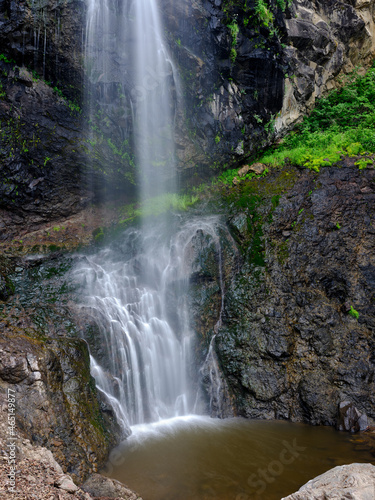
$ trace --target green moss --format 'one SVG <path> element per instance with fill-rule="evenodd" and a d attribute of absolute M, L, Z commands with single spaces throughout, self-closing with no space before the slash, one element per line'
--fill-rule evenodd
<path fill-rule="evenodd" d="M 375 118 L 375 68 L 371 68 L 363 77 L 355 71 L 347 77 L 347 84 L 338 90 L 334 90 L 329 96 L 318 101 L 314 110 L 278 147 L 270 149 L 262 154 L 258 161 L 274 166 L 290 163 L 296 165 L 302 165 L 318 173 L 320 168 L 332 165 L 340 161 L 343 156 L 364 156 L 356 163 L 361 170 L 374 161 L 370 157 L 375 151 L 375 134 L 374 130 Z"/>
<path fill-rule="evenodd" d="M 280 265 L 284 265 L 284 264 L 289 257 L 289 253 L 288 244 L 287 240 L 278 245 L 277 250 L 277 258 L 278 262 Z"/>
<path fill-rule="evenodd" d="M 95 241 L 101 241 L 103 240 L 105 235 L 102 227 L 98 227 L 100 228 L 97 228 L 92 231 L 92 235 Z"/>
<path fill-rule="evenodd" d="M 245 179 L 238 185 L 229 189 L 224 181 L 222 187 L 222 198 L 231 213 L 242 213 L 246 215 L 247 225 L 246 235 L 244 234 L 238 239 L 238 243 L 248 263 L 256 266 L 265 267 L 265 256 L 264 225 L 272 223 L 273 214 L 279 205 L 281 195 L 292 188 L 298 176 L 296 169 L 286 168 L 280 170 L 275 170 L 267 175 L 254 177 L 250 179 Z M 278 250 L 278 259 L 283 264 L 288 256 L 287 243 Z"/>
<path fill-rule="evenodd" d="M 13 295 L 15 292 L 15 286 L 11 279 L 7 276 L 5 276 L 5 280 L 6 286 L 8 290 L 9 294 Z"/>
<path fill-rule="evenodd" d="M 54 252 L 61 250 L 61 247 L 53 244 L 52 244 L 48 246 L 49 251 Z"/>
<path fill-rule="evenodd" d="M 348 314 L 354 318 L 357 319 L 359 318 L 359 314 L 358 311 L 356 311 L 353 307 L 352 305 L 348 313 Z"/>

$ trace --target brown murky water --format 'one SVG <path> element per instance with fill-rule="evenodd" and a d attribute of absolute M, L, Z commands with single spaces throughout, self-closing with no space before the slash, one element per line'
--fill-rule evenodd
<path fill-rule="evenodd" d="M 335 466 L 351 463 L 375 463 L 375 457 L 362 441 L 360 435 L 354 436 L 326 427 L 316 427 L 277 421 L 255 421 L 240 419 L 222 420 L 191 416 L 178 418 L 153 424 L 133 427 L 133 435 L 114 450 L 104 473 L 123 482 L 143 496 L 143 500 L 278 500 L 297 490 L 302 484 Z"/>

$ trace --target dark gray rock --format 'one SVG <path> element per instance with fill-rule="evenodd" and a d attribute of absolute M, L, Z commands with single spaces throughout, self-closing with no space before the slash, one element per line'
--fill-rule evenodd
<path fill-rule="evenodd" d="M 311 172 L 292 169 L 265 178 L 247 194 L 237 191 L 238 205 L 233 191 L 229 196 L 229 226 L 240 252 L 226 242 L 227 251 L 223 256 L 223 268 L 230 270 L 224 277 L 225 296 L 221 322 L 214 339 L 220 367 L 226 378 L 232 403 L 239 414 L 251 418 L 280 418 L 336 426 L 339 402 L 350 400 L 356 409 L 354 426 L 356 430 L 366 427 L 365 418 L 358 421 L 360 415 L 375 416 L 374 355 L 374 292 L 371 273 L 375 255 L 373 227 L 367 221 L 375 207 L 374 170 L 360 172 L 355 165 L 324 168 L 316 178 Z M 192 289 L 192 311 L 195 317 L 193 325 L 205 343 L 214 335 L 214 328 L 218 319 L 220 297 L 211 291 L 219 289 L 219 274 L 211 273 L 210 280 L 197 282 Z M 348 313 L 352 305 L 359 313 L 358 321 Z M 280 194 L 277 206 L 271 204 L 271 198 Z"/>

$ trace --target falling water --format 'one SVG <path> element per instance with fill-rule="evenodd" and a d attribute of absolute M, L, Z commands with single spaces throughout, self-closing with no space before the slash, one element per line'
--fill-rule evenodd
<path fill-rule="evenodd" d="M 136 103 L 136 119 L 135 128 L 138 163 L 140 167 L 142 191 L 141 195 L 143 200 L 147 200 L 151 197 L 163 194 L 168 190 L 173 190 L 174 164 L 174 145 L 173 130 L 174 98 L 173 100 L 175 75 L 171 60 L 163 41 L 161 24 L 155 0 L 138 0 L 133 3 L 135 20 L 134 24 L 136 84 L 132 92 L 132 97 Z"/>
<path fill-rule="evenodd" d="M 216 239 L 218 220 L 215 216 L 191 220 L 168 230 L 163 222 L 147 232 L 134 229 L 127 230 L 118 242 L 94 255 L 83 257 L 75 272 L 84 287 L 87 298 L 85 307 L 99 326 L 101 343 L 96 348 L 102 359 L 92 359 L 93 372 L 99 388 L 111 401 L 119 421 L 125 424 L 148 422 L 192 413 L 196 402 L 197 384 L 197 371 L 192 357 L 194 337 L 189 325 L 187 293 L 191 273 L 197 258 L 195 247 L 196 238 L 203 234 Z"/>
<path fill-rule="evenodd" d="M 95 255 L 83 259 L 77 271 L 87 297 L 86 306 L 98 326 L 100 335 L 95 341 L 101 348 L 92 346 L 92 372 L 99 388 L 109 399 L 120 423 L 126 426 L 189 414 L 193 411 L 197 401 L 198 368 L 192 358 L 194 336 L 189 325 L 187 293 L 194 257 L 194 239 L 198 233 L 205 233 L 218 242 L 216 227 L 219 221 L 215 218 L 208 218 L 170 226 L 170 221 L 161 217 L 157 225 L 143 222 L 141 230 L 131 229 L 124 233 L 120 241 Z M 174 66 L 163 40 L 163 31 L 156 0 L 126 0 L 117 3 L 106 0 L 89 0 L 86 45 L 86 66 L 88 77 L 101 101 L 101 106 L 108 110 L 111 106 L 111 84 L 120 85 L 127 97 L 132 118 L 132 132 L 139 175 L 140 199 L 144 202 L 175 190 L 174 139 L 174 120 L 178 91 L 178 80 Z M 92 98 L 87 102 L 91 111 L 96 104 Z M 210 369 L 215 360 L 210 347 Z"/>
<path fill-rule="evenodd" d="M 85 49 L 86 71 L 88 81 L 87 106 L 91 122 L 98 109 L 98 103 L 106 111 L 112 123 L 114 116 L 124 108 L 122 120 L 126 122 L 121 132 L 123 139 L 127 139 L 134 147 L 141 201 L 170 192 L 175 192 L 174 131 L 174 120 L 178 97 L 179 87 L 177 74 L 173 63 L 163 39 L 163 31 L 156 0 L 124 0 L 117 2 L 106 0 L 88 0 Z M 121 128 L 120 121 L 116 124 L 117 130 Z M 119 104 L 119 95 L 124 100 Z"/>

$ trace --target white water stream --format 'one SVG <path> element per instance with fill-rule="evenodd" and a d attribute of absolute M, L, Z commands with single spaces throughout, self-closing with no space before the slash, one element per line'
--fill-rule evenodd
<path fill-rule="evenodd" d="M 169 228 L 163 222 L 146 231 L 133 229 L 126 231 L 122 237 L 109 247 L 94 255 L 83 257 L 75 272 L 78 279 L 84 286 L 86 301 L 85 307 L 92 315 L 99 326 L 100 336 L 97 341 L 100 346 L 103 366 L 92 357 L 92 371 L 99 389 L 107 395 L 119 419 L 125 426 L 191 414 L 196 406 L 198 377 L 197 367 L 193 358 L 194 336 L 189 324 L 188 298 L 187 294 L 190 276 L 199 255 L 196 248 L 197 238 L 201 241 L 202 234 L 218 245 L 217 231 L 220 225 L 217 217 L 192 218 L 177 229 Z"/>
<path fill-rule="evenodd" d="M 190 274 L 197 255 L 194 251 L 194 239 L 198 233 L 205 233 L 216 243 L 220 257 L 219 239 L 217 235 L 218 218 L 209 217 L 199 220 L 193 220 L 168 231 L 168 220 L 160 220 L 156 227 L 144 220 L 141 230 L 128 230 L 116 244 L 82 261 L 77 272 L 84 286 L 87 302 L 100 331 L 98 360 L 92 357 L 92 372 L 101 391 L 105 393 L 123 427 L 191 414 L 197 406 L 198 367 L 193 358 L 194 335 L 190 328 L 187 296 Z M 178 78 L 163 38 L 163 29 L 156 0 L 88 0 L 86 31 L 86 68 L 88 80 L 96 91 L 89 94 L 87 105 L 92 116 L 97 107 L 96 96 L 107 111 L 114 107 L 110 98 L 115 84 L 126 92 L 132 117 L 132 135 L 134 142 L 141 202 L 175 191 L 174 132 L 174 115 L 179 92 Z M 212 344 L 203 368 L 210 378 L 218 376 L 218 368 L 212 366 L 216 360 Z M 218 408 L 219 395 L 215 394 L 215 404 Z M 220 382 L 215 386 L 220 392 Z"/>

